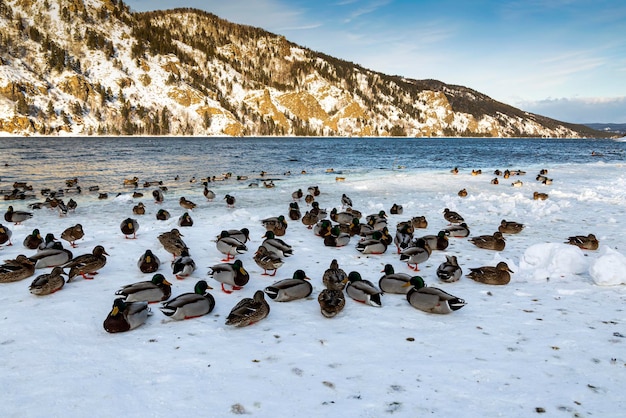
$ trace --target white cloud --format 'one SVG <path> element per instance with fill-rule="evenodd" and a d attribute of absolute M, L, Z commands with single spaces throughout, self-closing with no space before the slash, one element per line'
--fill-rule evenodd
<path fill-rule="evenodd" d="M 574 123 L 626 123 L 626 96 L 620 97 L 595 97 L 573 98 L 550 98 L 534 101 L 521 101 L 514 104 L 515 106 L 527 111 L 550 117 L 562 121 Z"/>

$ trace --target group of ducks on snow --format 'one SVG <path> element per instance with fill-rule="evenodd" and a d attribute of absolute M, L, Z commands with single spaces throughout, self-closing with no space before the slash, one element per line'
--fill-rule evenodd
<path fill-rule="evenodd" d="M 362 236 L 355 249 L 365 254 L 382 254 L 393 241 L 402 260 L 414 270 L 419 271 L 418 264 L 427 260 L 433 250 L 446 250 L 449 237 L 467 237 L 471 233 L 462 216 L 446 208 L 443 216 L 451 225 L 436 234 L 413 239 L 414 229 L 427 227 L 426 217 L 415 217 L 409 221 L 398 223 L 395 238 L 391 238 L 387 225 L 387 217 L 384 211 L 366 217 L 366 224 L 360 223 L 361 214 L 352 208 L 352 200 L 344 194 L 341 205 L 348 208 L 345 212 L 331 211 L 330 220 L 326 219 L 327 214 L 313 198 L 319 194 L 319 188 L 310 188 L 306 203 L 313 207 L 301 217 L 296 200 L 302 197 L 301 189 L 292 194 L 294 199 L 289 208 L 289 219 L 299 219 L 329 246 L 345 246 L 354 234 Z M 325 288 L 318 296 L 321 312 L 326 317 L 333 317 L 345 307 L 344 288 L 350 298 L 380 308 L 382 293 L 405 293 L 409 303 L 415 308 L 432 313 L 449 313 L 466 305 L 463 300 L 437 288 L 426 286 L 421 277 L 394 272 L 392 265 L 387 264 L 377 287 L 354 271 L 347 275 L 334 259 L 322 278 Z M 43 240 L 36 228 L 24 241 L 24 246 L 38 251 L 31 257 L 20 255 L 0 266 L 0 283 L 14 282 L 32 276 L 37 268 L 54 267 L 50 273 L 37 276 L 30 286 L 31 294 L 46 295 L 60 290 L 65 283 L 63 276 L 67 274 L 69 282 L 79 275 L 90 280 L 106 263 L 106 250 L 98 244 L 91 253 L 75 257 L 50 233 Z M 161 312 L 174 319 L 185 319 L 206 315 L 214 309 L 215 301 L 205 280 L 197 282 L 193 292 L 182 294 L 170 300 L 171 285 L 162 274 L 155 274 L 151 280 L 128 285 L 119 290 L 111 311 L 103 323 L 108 332 L 128 331 L 144 323 L 150 311 L 148 303 L 162 302 Z M 243 298 L 231 311 L 226 320 L 227 325 L 246 326 L 265 318 L 270 309 L 264 295 L 278 302 L 307 298 L 313 289 L 303 270 L 296 270 L 292 278 L 279 281 L 255 293 L 253 298 Z M 209 275 L 219 282 L 226 293 L 246 285 L 250 278 L 241 261 L 233 258 L 247 251 L 248 229 L 222 231 L 216 242 L 217 249 L 227 257 L 222 263 L 212 266 Z M 282 259 L 291 255 L 294 249 L 278 237 L 285 234 L 288 225 L 283 215 L 262 220 L 267 230 L 263 242 L 255 253 L 254 260 L 264 271 L 273 270 L 273 276 L 284 263 Z M 175 256 L 172 265 L 173 274 L 179 279 L 191 275 L 196 268 L 179 231 L 174 229 L 157 237 L 164 248 Z M 468 240 L 480 248 L 502 251 L 506 245 L 502 235 L 520 233 L 524 225 L 503 219 L 497 233 L 473 237 Z M 494 266 L 473 267 L 467 276 L 476 281 L 488 284 L 501 285 L 509 283 L 512 272 L 503 261 Z M 462 273 L 455 256 L 448 256 L 437 270 L 437 277 L 444 282 L 458 281 Z M 148 249 L 136 263 L 143 273 L 155 273 L 161 261 Z M 598 249 L 597 239 L 591 235 L 569 237 L 567 243 L 586 249 Z M 15 210 L 10 205 L 4 217 L 6 221 L 18 224 L 31 218 L 33 213 Z M 81 224 L 63 230 L 61 237 L 72 245 L 84 235 Z M 135 236 L 139 225 L 135 219 L 129 218 L 121 222 L 120 229 L 126 237 Z M 0 225 L 0 244 L 12 245 L 10 229 Z M 180 201 L 181 206 L 190 210 L 196 205 L 182 197 Z M 391 214 L 402 214 L 402 206 L 393 204 Z M 227 195 L 227 206 L 234 206 L 234 197 Z M 205 188 L 207 199 L 216 197 Z M 233 289 L 225 289 L 225 283 Z"/>

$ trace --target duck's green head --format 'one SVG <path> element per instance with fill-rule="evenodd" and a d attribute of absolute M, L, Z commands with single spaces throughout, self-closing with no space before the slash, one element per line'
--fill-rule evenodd
<path fill-rule="evenodd" d="M 155 274 L 151 280 L 152 283 L 156 285 L 158 285 L 162 284 L 171 286 L 171 283 L 167 281 L 163 275 L 161 274 Z"/>
<path fill-rule="evenodd" d="M 350 272 L 346 280 L 344 280 L 344 282 L 348 281 L 351 282 L 355 282 L 363 280 L 359 272 L 353 271 L 351 272 Z"/>
<path fill-rule="evenodd" d="M 112 310 L 110 314 L 112 316 L 118 316 L 120 313 L 125 311 L 127 306 L 123 298 L 118 298 L 114 300 Z"/>
<path fill-rule="evenodd" d="M 385 274 L 394 274 L 395 272 L 393 265 L 389 264 L 386 264 L 383 270 Z"/>
<path fill-rule="evenodd" d="M 267 231 L 263 237 L 267 239 L 273 239 L 275 238 L 275 234 L 271 231 Z"/>
<path fill-rule="evenodd" d="M 303 270 L 299 269 L 293 273 L 293 279 L 308 280 L 310 280 L 311 279 L 307 277 L 305 272 Z"/>
<path fill-rule="evenodd" d="M 426 285 L 422 277 L 420 276 L 414 276 L 408 281 L 406 286 L 412 286 L 418 289 L 425 287 L 426 287 Z"/>
<path fill-rule="evenodd" d="M 205 280 L 201 280 L 196 283 L 194 290 L 195 293 L 203 296 L 208 289 L 212 289 Z"/>

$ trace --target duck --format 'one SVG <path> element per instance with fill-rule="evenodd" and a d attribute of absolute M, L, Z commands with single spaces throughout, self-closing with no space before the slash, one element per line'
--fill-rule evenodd
<path fill-rule="evenodd" d="M 300 219 L 301 218 L 301 214 L 299 206 L 297 202 L 292 202 L 289 204 L 289 208 L 288 215 L 291 220 L 296 221 Z"/>
<path fill-rule="evenodd" d="M 503 251 L 505 247 L 506 243 L 504 238 L 501 232 L 497 231 L 492 235 L 482 235 L 473 237 L 467 240 L 479 248 L 499 251 Z"/>
<path fill-rule="evenodd" d="M 477 282 L 493 285 L 505 285 L 509 283 L 511 278 L 510 273 L 513 273 L 505 262 L 499 262 L 495 267 L 491 266 L 484 266 L 476 268 L 470 268 L 470 272 L 466 276 Z"/>
<path fill-rule="evenodd" d="M 318 196 L 322 193 L 321 192 L 319 188 L 319 186 L 315 185 L 313 186 L 309 186 L 307 190 L 307 192 L 313 196 L 317 197 Z"/>
<path fill-rule="evenodd" d="M 133 214 L 138 215 L 144 215 L 145 213 L 145 205 L 141 202 L 138 203 L 138 204 L 134 206 L 132 210 Z"/>
<path fill-rule="evenodd" d="M 458 213 L 454 211 L 452 211 L 448 208 L 445 208 L 443 212 L 444 219 L 448 221 L 451 224 L 460 224 L 464 222 L 464 218 Z"/>
<path fill-rule="evenodd" d="M 364 238 L 359 241 L 356 246 L 356 250 L 364 254 L 382 254 L 386 251 L 388 246 L 382 239 L 383 237 L 381 231 L 374 231 L 371 238 Z"/>
<path fill-rule="evenodd" d="M 494 185 L 498 185 L 499 183 L 499 179 L 496 177 L 494 178 L 490 181 L 490 184 Z"/>
<path fill-rule="evenodd" d="M 341 232 L 348 233 L 351 237 L 355 235 L 360 235 L 361 231 L 361 225 L 359 218 L 354 217 L 350 224 L 343 224 L 345 225 L 339 224 L 338 226 Z"/>
<path fill-rule="evenodd" d="M 13 245 L 11 241 L 12 233 L 12 232 L 9 228 L 4 226 L 0 224 L 0 245 L 4 245 L 8 242 L 7 246 L 11 246 Z"/>
<path fill-rule="evenodd" d="M 76 276 L 80 275 L 85 279 L 90 280 L 94 278 L 94 275 L 98 274 L 98 270 L 102 269 L 106 264 L 106 255 L 109 255 L 102 245 L 98 245 L 93 248 L 92 253 L 84 254 L 77 256 L 64 265 L 63 267 L 70 269 L 68 276 L 69 276 L 68 283 L 72 281 Z"/>
<path fill-rule="evenodd" d="M 314 201 L 311 204 L 312 209 L 309 211 L 317 217 L 317 221 L 324 219 L 328 216 L 327 210 L 319 207 L 319 202 Z"/>
<path fill-rule="evenodd" d="M 193 226 L 193 220 L 190 215 L 186 212 L 178 218 L 178 226 L 183 227 L 189 227 Z"/>
<path fill-rule="evenodd" d="M 213 265 L 208 273 L 212 278 L 221 283 L 222 292 L 229 294 L 233 291 L 242 289 L 249 281 L 250 277 L 241 260 L 236 260 L 232 263 L 222 263 Z M 229 290 L 224 287 L 224 283 L 229 285 L 233 288 Z"/>
<path fill-rule="evenodd" d="M 162 303 L 160 310 L 167 316 L 176 320 L 184 320 L 198 317 L 206 315 L 213 311 L 215 304 L 215 298 L 207 291 L 212 289 L 205 280 L 199 280 L 194 287 L 194 292 L 185 293 L 181 294 L 170 300 Z"/>
<path fill-rule="evenodd" d="M 453 255 L 446 255 L 446 261 L 442 262 L 438 267 L 436 273 L 438 278 L 443 282 L 449 283 L 454 282 L 459 280 L 462 274 L 462 269 L 458 264 L 457 257 Z"/>
<path fill-rule="evenodd" d="M 331 231 L 333 225 L 331 221 L 327 219 L 323 219 L 323 220 L 318 221 L 313 228 L 313 231 L 314 235 L 321 237 L 325 237 L 326 235 L 330 234 L 330 229 Z"/>
<path fill-rule="evenodd" d="M 399 215 L 403 213 L 403 209 L 402 205 L 397 205 L 399 204 L 394 203 L 390 209 L 390 214 L 395 215 Z"/>
<path fill-rule="evenodd" d="M 4 264 L 0 265 L 0 283 L 7 283 L 19 281 L 29 277 L 33 275 L 35 271 L 35 266 L 33 262 L 24 255 L 20 254 L 15 259 L 5 260 Z"/>
<path fill-rule="evenodd" d="M 348 282 L 345 289 L 349 297 L 356 301 L 375 307 L 382 307 L 382 303 L 381 299 L 382 293 L 373 283 L 368 280 L 364 280 L 359 272 L 353 271 L 348 274 L 346 281 Z"/>
<path fill-rule="evenodd" d="M 432 251 L 426 241 L 420 238 L 415 241 L 415 245 L 411 246 L 404 250 L 400 254 L 400 261 L 406 262 L 409 268 L 415 271 L 419 271 L 419 264 L 426 262 L 430 257 Z M 411 264 L 416 265 L 412 268 Z"/>
<path fill-rule="evenodd" d="M 352 199 L 349 197 L 344 193 L 343 192 L 341 199 L 342 207 L 352 207 L 353 205 Z"/>
<path fill-rule="evenodd" d="M 13 206 L 8 206 L 7 210 L 4 216 L 5 221 L 12 222 L 16 225 L 20 224 L 25 221 L 33 217 L 33 213 L 25 211 L 15 211 Z"/>
<path fill-rule="evenodd" d="M 523 186 L 523 182 L 521 180 L 517 180 L 514 182 L 510 184 L 514 187 L 521 187 Z"/>
<path fill-rule="evenodd" d="M 286 232 L 288 225 L 283 215 L 278 216 L 266 218 L 261 221 L 263 225 L 267 231 L 272 231 L 275 236 L 284 236 Z"/>
<path fill-rule="evenodd" d="M 307 205 L 308 206 L 315 202 L 315 197 L 311 194 L 310 193 L 305 196 L 305 202 Z"/>
<path fill-rule="evenodd" d="M 302 216 L 301 220 L 302 224 L 306 226 L 308 230 L 309 229 L 312 229 L 314 225 L 318 222 L 317 215 L 314 214 L 310 211 L 306 211 L 304 215 Z"/>
<path fill-rule="evenodd" d="M 525 228 L 524 224 L 513 221 L 507 221 L 503 219 L 500 224 L 498 228 L 498 231 L 502 233 L 512 234 L 516 234 L 520 232 Z"/>
<path fill-rule="evenodd" d="M 35 254 L 29 257 L 29 260 L 34 263 L 35 269 L 39 269 L 64 265 L 74 258 L 72 252 L 63 248 L 51 247 L 40 249 Z"/>
<path fill-rule="evenodd" d="M 293 273 L 292 278 L 280 280 L 265 288 L 264 291 L 269 298 L 277 302 L 284 302 L 291 301 L 308 297 L 312 293 L 313 289 L 306 274 L 303 270 L 299 269 Z"/>
<path fill-rule="evenodd" d="M 216 195 L 215 192 L 210 189 L 205 185 L 204 187 L 203 194 L 206 199 L 210 202 L 211 202 L 215 199 Z"/>
<path fill-rule="evenodd" d="M 134 191 L 132 195 L 133 198 L 141 198 L 145 195 L 142 192 Z"/>
<path fill-rule="evenodd" d="M 454 168 L 450 170 L 451 173 L 455 175 L 458 174 L 459 170 L 458 167 L 454 167 Z"/>
<path fill-rule="evenodd" d="M 386 264 L 383 269 L 384 275 L 379 279 L 378 286 L 383 293 L 405 294 L 409 291 L 411 279 L 415 278 L 414 283 L 421 279 L 423 285 L 423 279 L 419 276 L 414 276 L 404 273 L 396 273 L 392 264 Z"/>
<path fill-rule="evenodd" d="M 224 200 L 226 200 L 227 207 L 232 208 L 234 208 L 236 202 L 236 198 L 233 196 L 229 194 L 226 194 L 224 198 Z"/>
<path fill-rule="evenodd" d="M 267 248 L 271 252 L 273 252 L 282 257 L 288 257 L 293 255 L 293 247 L 281 239 L 275 237 L 274 233 L 271 231 L 267 231 L 263 237 L 265 238 L 261 245 Z"/>
<path fill-rule="evenodd" d="M 579 235 L 574 236 L 570 236 L 565 243 L 577 246 L 582 249 L 587 250 L 597 250 L 599 246 L 599 242 L 594 234 L 588 234 L 587 236 Z"/>
<path fill-rule="evenodd" d="M 428 226 L 428 222 L 425 216 L 416 216 L 411 219 L 411 223 L 414 228 L 417 229 L 426 229 Z"/>
<path fill-rule="evenodd" d="M 457 194 L 458 194 L 458 196 L 463 198 L 466 197 L 467 197 L 468 193 L 466 189 L 464 188 L 460 190 L 459 190 Z"/>
<path fill-rule="evenodd" d="M 152 191 L 152 195 L 154 200 L 156 204 L 160 204 L 163 203 L 164 199 L 164 196 L 161 190 L 160 189 L 156 189 Z"/>
<path fill-rule="evenodd" d="M 280 256 L 275 253 L 271 252 L 265 247 L 261 245 L 257 250 L 253 258 L 256 264 L 265 271 L 261 275 L 275 276 L 278 269 L 284 265 L 284 262 Z M 268 270 L 273 270 L 272 274 L 267 273 Z"/>
<path fill-rule="evenodd" d="M 345 246 L 349 244 L 351 238 L 350 234 L 341 231 L 340 226 L 335 226 L 331 228 L 330 233 L 324 236 L 324 245 L 328 247 L 341 247 Z"/>
<path fill-rule="evenodd" d="M 68 242 L 72 248 L 76 248 L 77 246 L 75 242 L 76 241 L 84 237 L 84 232 L 83 228 L 81 224 L 77 224 L 67 228 L 61 233 L 61 238 Z"/>
<path fill-rule="evenodd" d="M 255 323 L 267 317 L 270 312 L 270 307 L 265 299 L 263 291 L 257 290 L 254 294 L 253 298 L 244 298 L 233 307 L 226 319 L 226 325 L 229 325 L 239 327 L 244 327 Z"/>
<path fill-rule="evenodd" d="M 155 274 L 150 281 L 142 281 L 127 285 L 124 286 L 115 293 L 117 295 L 123 297 L 126 302 L 144 301 L 150 303 L 162 302 L 170 298 L 171 294 L 171 283 L 161 274 Z"/>
<path fill-rule="evenodd" d="M 246 244 L 249 240 L 250 242 L 250 233 L 249 229 L 244 227 L 245 228 L 237 229 L 229 229 L 225 231 L 227 231 L 229 236 L 238 240 L 244 244 Z M 218 239 L 220 238 L 221 234 L 217 236 L 217 240 Z"/>
<path fill-rule="evenodd" d="M 188 248 L 181 251 L 179 256 L 175 257 L 175 259 L 171 262 L 172 272 L 177 279 L 181 280 L 189 276 L 196 270 L 196 266 L 195 262 L 189 254 Z"/>
<path fill-rule="evenodd" d="M 428 245 L 432 250 L 444 251 L 448 248 L 449 242 L 447 234 L 445 230 L 440 230 L 437 235 L 426 235 L 421 237 Z"/>
<path fill-rule="evenodd" d="M 160 234 L 157 238 L 167 252 L 171 253 L 175 257 L 179 256 L 183 250 L 188 249 L 188 247 L 182 239 L 183 236 L 178 229 L 175 228 L 170 231 Z"/>
<path fill-rule="evenodd" d="M 536 200 L 544 200 L 548 199 L 548 194 L 535 191 L 533 194 L 533 199 Z"/>
<path fill-rule="evenodd" d="M 299 189 L 293 192 L 292 193 L 292 198 L 295 202 L 295 200 L 300 200 L 304 196 L 303 192 L 301 188 L 299 188 Z"/>
<path fill-rule="evenodd" d="M 469 228 L 466 223 L 462 223 L 457 225 L 452 225 L 445 228 L 446 234 L 452 237 L 459 238 L 463 238 L 469 236 L 470 232 Z"/>
<path fill-rule="evenodd" d="M 142 273 L 154 273 L 159 269 L 161 261 L 150 249 L 147 249 L 139 258 L 137 262 L 137 266 Z"/>
<path fill-rule="evenodd" d="M 41 236 L 39 229 L 34 229 L 31 234 L 27 235 L 24 240 L 23 243 L 24 247 L 28 249 L 34 250 L 38 248 L 41 243 L 43 242 L 43 238 Z"/>
<path fill-rule="evenodd" d="M 169 212 L 167 210 L 163 209 L 159 209 L 156 214 L 156 219 L 164 221 L 169 219 L 171 216 Z"/>
<path fill-rule="evenodd" d="M 387 226 L 387 216 L 385 211 L 381 210 L 376 214 L 371 214 L 366 217 L 366 223 L 371 226 L 375 230 L 381 230 Z"/>
<path fill-rule="evenodd" d="M 193 202 L 187 199 L 183 196 L 179 198 L 179 205 L 184 209 L 189 210 L 193 210 L 197 205 Z"/>
<path fill-rule="evenodd" d="M 327 289 L 336 290 L 343 290 L 346 284 L 348 276 L 344 270 L 340 268 L 337 259 L 333 259 L 330 264 L 329 268 L 325 270 L 322 277 L 322 281 Z"/>
<path fill-rule="evenodd" d="M 428 313 L 439 314 L 448 314 L 462 308 L 467 303 L 462 299 L 448 293 L 439 288 L 423 286 L 418 285 L 411 288 L 406 295 L 408 301 L 411 306 L 417 309 Z"/>
<path fill-rule="evenodd" d="M 125 220 L 121 222 L 120 227 L 121 232 L 124 234 L 125 238 L 129 239 L 129 236 L 132 235 L 132 239 L 136 239 L 136 233 L 139 228 L 139 224 L 137 220 L 132 218 L 126 218 Z"/>
<path fill-rule="evenodd" d="M 125 332 L 137 328 L 146 322 L 150 313 L 150 309 L 147 302 L 126 302 L 121 298 L 114 299 L 112 310 L 104 321 L 103 326 L 107 332 L 112 333 Z"/>
<path fill-rule="evenodd" d="M 343 290 L 339 289 L 334 289 L 326 288 L 321 291 L 318 296 L 318 302 L 320 306 L 320 310 L 322 315 L 327 318 L 332 318 L 342 311 L 345 306 L 345 296 Z"/>
<path fill-rule="evenodd" d="M 30 293 L 39 296 L 49 295 L 63 288 L 66 280 L 61 276 L 65 275 L 62 267 L 56 266 L 50 273 L 38 275 L 31 284 L 29 288 Z"/>
<path fill-rule="evenodd" d="M 226 256 L 226 258 L 222 260 L 226 262 L 232 260 L 236 256 L 240 254 L 244 254 L 248 250 L 247 246 L 238 239 L 231 236 L 227 230 L 223 230 L 220 235 L 216 242 L 216 247 L 218 251 Z"/>

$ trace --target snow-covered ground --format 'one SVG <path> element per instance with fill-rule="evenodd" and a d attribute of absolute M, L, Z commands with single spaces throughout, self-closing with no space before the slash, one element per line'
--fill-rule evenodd
<path fill-rule="evenodd" d="M 311 416 L 377 417 L 384 416 L 536 416 L 624 416 L 626 377 L 626 275 L 625 221 L 626 183 L 623 164 L 596 164 L 547 167 L 554 184 L 548 187 L 535 181 L 535 172 L 528 171 L 522 188 L 510 187 L 514 178 L 490 185 L 491 173 L 472 177 L 468 171 L 421 173 L 393 171 L 335 181 L 335 175 L 294 175 L 276 183 L 276 188 L 251 188 L 242 182 L 228 181 L 213 184 L 218 198 L 208 203 L 199 184 L 169 189 L 161 206 L 152 202 L 151 189 L 141 189 L 146 197 L 132 199 L 131 191 L 99 201 L 94 193 L 74 196 L 79 208 L 63 217 L 48 209 L 34 210 L 34 217 L 19 225 L 2 222 L 12 230 L 13 245 L 1 247 L 2 260 L 35 253 L 23 247 L 22 240 L 35 228 L 58 237 L 65 228 L 80 222 L 86 231 L 73 255 L 85 254 L 100 243 L 111 256 L 94 280 L 77 279 L 53 295 L 38 298 L 27 290 L 36 275 L 19 282 L 0 284 L 0 346 L 3 417 L 95 416 L 226 416 L 244 414 L 266 417 Z M 363 255 L 355 249 L 357 236 L 344 248 L 329 248 L 299 221 L 290 221 L 284 240 L 293 245 L 294 253 L 271 279 L 251 259 L 264 234 L 262 218 L 287 214 L 292 192 L 314 185 L 320 186 L 319 206 L 341 209 L 340 197 L 345 192 L 364 215 L 390 209 L 393 202 L 403 206 L 403 215 L 388 215 L 392 235 L 397 222 L 425 214 L 430 226 L 414 235 L 435 234 L 448 225 L 441 213 L 447 207 L 464 215 L 473 236 L 494 233 L 502 219 L 520 221 L 527 226 L 519 235 L 507 235 L 504 252 L 478 249 L 465 239 L 451 238 L 447 251 L 434 251 L 419 273 L 428 284 L 465 299 L 467 306 L 448 315 L 427 314 L 410 306 L 402 295 L 384 294 L 382 309 L 347 300 L 345 309 L 333 320 L 322 317 L 316 297 L 323 288 L 321 276 L 334 257 L 346 272 L 355 271 L 377 283 L 384 265 L 391 262 L 397 271 L 411 273 L 391 245 L 383 255 Z M 135 262 L 146 249 L 152 249 L 162 260 L 160 271 L 173 283 L 173 296 L 191 291 L 198 280 L 207 279 L 217 303 L 213 312 L 206 316 L 180 322 L 167 319 L 154 304 L 146 324 L 127 333 L 109 334 L 101 326 L 121 285 L 151 279 L 139 271 Z M 315 289 L 308 299 L 272 305 L 268 318 L 244 329 L 225 326 L 226 316 L 237 302 L 279 279 L 290 277 L 297 268 L 305 270 Z M 239 256 L 252 278 L 243 289 L 228 295 L 206 274 L 222 257 L 214 242 L 221 230 L 244 227 L 252 231 L 247 253 Z M 198 269 L 186 280 L 175 280 L 169 264 L 171 257 L 159 243 L 156 236 L 175 227 L 183 209 L 177 204 L 182 195 L 199 205 L 191 213 L 195 226 L 181 229 Z M 508 286 L 493 286 L 477 283 L 464 276 L 473 267 L 495 264 L 505 260 L 514 273 Z M 456 255 L 465 274 L 457 283 L 439 283 L 435 271 L 447 254 Z M 569 236 L 594 233 L 601 243 L 598 251 L 585 251 L 564 243 Z M 128 216 L 136 218 L 140 226 L 136 240 L 125 239 L 118 226 Z M 1 201 L 0 209 L 27 210 L 28 201 Z M 173 213 L 169 221 L 156 221 L 155 212 L 162 207 Z M 148 209 L 144 216 L 132 216 L 132 207 L 142 200 Z M 227 208 L 223 197 L 227 193 L 237 196 L 236 208 Z M 546 201 L 532 200 L 533 190 L 550 194 Z M 456 195 L 464 187 L 470 193 L 463 199 Z M 303 199 L 299 202 L 303 214 L 308 209 Z"/>

